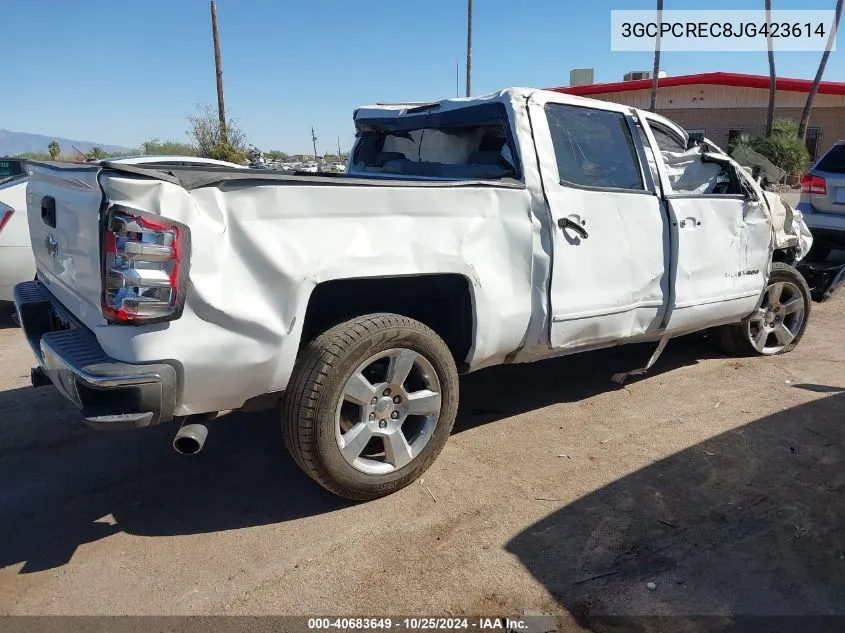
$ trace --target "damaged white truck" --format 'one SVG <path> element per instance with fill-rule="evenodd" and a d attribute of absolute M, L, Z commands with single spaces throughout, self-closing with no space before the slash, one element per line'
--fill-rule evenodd
<path fill-rule="evenodd" d="M 53 385 L 80 408 L 85 421 L 101 430 L 143 427 L 171 421 L 182 424 L 173 444 L 183 452 L 199 451 L 205 438 L 205 421 L 224 411 L 278 406 L 286 445 L 302 469 L 328 490 L 351 499 L 373 499 L 408 485 L 432 463 L 448 438 L 456 416 L 460 373 L 633 342 L 655 341 L 711 327 L 713 338 L 731 353 L 773 355 L 791 350 L 803 336 L 811 306 L 808 286 L 792 266 L 810 246 L 800 215 L 785 210 L 717 147 L 690 145 L 685 131 L 664 118 L 623 106 L 539 90 L 511 89 L 487 96 L 430 103 L 363 107 L 354 112 L 357 137 L 346 176 L 322 176 L 205 166 L 33 163 L 26 201 L 38 279 L 16 286 L 15 301 L 22 327 L 38 362 L 32 383 Z"/>

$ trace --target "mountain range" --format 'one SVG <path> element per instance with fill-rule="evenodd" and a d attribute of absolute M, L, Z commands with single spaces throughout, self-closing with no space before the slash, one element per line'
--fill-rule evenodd
<path fill-rule="evenodd" d="M 0 156 L 14 156 L 28 152 L 46 152 L 50 142 L 55 140 L 61 147 L 61 153 L 67 155 L 73 153 L 73 145 L 82 152 L 87 152 L 97 145 L 107 153 L 128 152 L 129 148 L 97 142 L 78 140 L 0 129 Z"/>

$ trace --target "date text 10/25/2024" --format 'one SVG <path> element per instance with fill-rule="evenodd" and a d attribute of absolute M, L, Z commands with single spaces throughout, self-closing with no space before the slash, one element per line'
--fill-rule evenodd
<path fill-rule="evenodd" d="M 531 628 L 526 618 L 516 617 L 421 617 L 380 618 L 376 617 L 333 617 L 309 618 L 307 624 L 309 630 L 369 631 L 388 630 L 392 629 L 409 631 L 440 630 L 479 630 L 524 631 L 528 633 Z M 551 616 L 539 616 L 543 617 L 554 618 Z"/>

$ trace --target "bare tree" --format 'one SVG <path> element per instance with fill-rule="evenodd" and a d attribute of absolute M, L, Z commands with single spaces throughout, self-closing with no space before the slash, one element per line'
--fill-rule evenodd
<path fill-rule="evenodd" d="M 818 91 L 836 36 L 843 8 L 843 0 L 837 0 L 832 28 L 829 34 L 828 42 L 824 51 L 813 83 L 806 102 L 798 128 L 798 137 L 804 141 L 806 132 L 814 99 Z"/>
<path fill-rule="evenodd" d="M 661 27 L 663 8 L 663 0 L 657 0 L 657 21 L 658 27 L 655 42 L 655 49 L 651 92 L 649 109 L 652 113 L 656 111 L 656 104 L 659 78 L 660 64 Z"/>
<path fill-rule="evenodd" d="M 769 95 L 765 136 L 769 137 L 772 133 L 774 118 L 776 94 L 776 72 L 773 45 L 773 39 L 771 35 L 771 26 L 772 22 L 771 17 L 771 0 L 765 0 L 765 7 L 767 31 L 767 48 L 769 71 L 770 80 Z"/>
<path fill-rule="evenodd" d="M 241 162 L 245 157 L 248 149 L 246 134 L 232 118 L 226 122 L 227 138 L 224 142 L 218 115 L 213 107 L 209 105 L 196 105 L 196 113 L 188 115 L 189 127 L 187 134 L 192 141 L 193 149 L 198 156 L 214 158 L 236 162 Z"/>

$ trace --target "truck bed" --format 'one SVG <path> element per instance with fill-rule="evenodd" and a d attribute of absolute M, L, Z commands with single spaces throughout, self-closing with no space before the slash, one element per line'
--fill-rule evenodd
<path fill-rule="evenodd" d="M 474 186 L 516 188 L 525 187 L 521 182 L 511 179 L 489 180 L 422 177 L 400 177 L 381 175 L 366 176 L 342 174 L 314 174 L 299 172 L 292 173 L 276 170 L 260 169 L 246 170 L 224 167 L 205 166 L 201 167 L 187 166 L 159 168 L 148 165 L 143 167 L 118 164 L 103 161 L 102 166 L 107 168 L 156 178 L 177 184 L 189 191 L 202 187 L 218 185 L 222 183 L 236 181 L 263 182 L 269 184 L 390 187 L 451 187 Z M 60 168 L 62 164 L 54 164 Z"/>
<path fill-rule="evenodd" d="M 540 226 L 529 190 L 517 182 L 304 175 L 220 167 L 166 167 L 118 165 L 107 162 L 100 164 L 37 163 L 30 182 L 29 225 L 39 278 L 57 301 L 94 334 L 107 356 L 125 363 L 155 363 L 179 355 L 184 383 L 177 416 L 205 410 L 238 408 L 244 399 L 285 388 L 297 351 L 310 295 L 317 285 L 337 279 L 450 275 L 462 277 L 473 291 L 474 308 L 497 327 L 478 333 L 469 361 L 471 369 L 499 362 L 522 344 L 533 315 L 545 316 L 544 285 L 533 278 L 545 275 L 535 262 L 548 259 L 541 245 Z M 169 322 L 116 327 L 110 325 L 101 308 L 103 289 L 101 254 L 103 213 L 112 206 L 157 215 L 189 228 L 189 281 L 183 315 Z M 43 222 L 43 199 L 55 199 L 56 224 L 53 228 Z"/>

